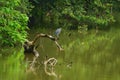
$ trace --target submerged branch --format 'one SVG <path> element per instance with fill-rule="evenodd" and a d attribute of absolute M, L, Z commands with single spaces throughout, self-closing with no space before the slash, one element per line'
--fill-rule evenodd
<path fill-rule="evenodd" d="M 58 77 L 56 73 L 54 71 L 54 66 L 56 65 L 57 61 L 55 58 L 50 58 L 44 62 L 44 67 L 45 65 L 44 69 L 45 73 L 50 76 L 53 76 L 57 78 Z M 51 70 L 48 70 L 49 69 Z"/>
<path fill-rule="evenodd" d="M 26 41 L 23 46 L 24 48 L 24 53 L 33 53 L 37 58 L 39 55 L 39 54 L 37 50 L 35 49 L 37 48 L 35 44 L 36 41 L 41 37 L 45 37 L 50 39 L 55 42 L 55 43 L 59 49 L 60 51 L 64 50 L 59 44 L 57 41 L 57 38 L 53 37 L 53 36 L 41 33 L 39 35 L 38 33 L 32 41 L 26 40 Z"/>
<path fill-rule="evenodd" d="M 35 65 L 36 61 L 37 63 L 36 59 L 37 61 L 37 57 L 35 57 L 34 56 L 33 61 L 29 61 L 31 62 L 30 67 L 29 65 L 27 70 L 26 68 L 26 72 L 28 73 L 32 72 L 35 76 L 37 74 L 36 72 Z"/>

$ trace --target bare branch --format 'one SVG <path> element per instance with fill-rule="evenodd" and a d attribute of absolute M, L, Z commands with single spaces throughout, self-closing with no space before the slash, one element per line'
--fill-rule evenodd
<path fill-rule="evenodd" d="M 57 39 L 58 38 L 53 37 L 53 36 L 41 33 L 39 34 L 37 34 L 32 42 L 32 44 L 36 44 L 34 43 L 41 37 L 46 37 L 50 39 L 55 42 L 55 43 L 59 49 L 60 51 L 65 50 L 58 44 Z"/>
<path fill-rule="evenodd" d="M 55 43 L 61 52 L 63 49 L 59 44 L 57 41 L 57 38 L 53 37 L 53 36 L 41 33 L 39 34 L 37 34 L 33 40 L 33 41 L 26 40 L 26 41 L 23 45 L 24 49 L 24 53 L 32 53 L 37 57 L 39 57 L 39 54 L 37 50 L 36 51 L 36 47 L 35 42 L 41 37 L 45 37 L 50 39 L 55 42 Z"/>

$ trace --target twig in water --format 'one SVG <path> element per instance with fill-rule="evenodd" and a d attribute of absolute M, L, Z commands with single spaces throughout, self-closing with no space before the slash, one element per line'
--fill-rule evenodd
<path fill-rule="evenodd" d="M 50 76 L 53 76 L 57 78 L 59 76 L 54 72 L 54 66 L 56 65 L 57 61 L 55 58 L 50 58 L 44 62 L 44 64 L 45 67 L 44 68 L 46 74 Z M 48 69 L 50 69 L 49 71 Z M 48 66 L 50 66 L 48 67 Z M 51 67 L 49 68 L 49 67 Z"/>

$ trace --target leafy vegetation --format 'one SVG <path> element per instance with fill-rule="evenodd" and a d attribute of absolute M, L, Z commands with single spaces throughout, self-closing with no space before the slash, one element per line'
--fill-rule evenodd
<path fill-rule="evenodd" d="M 33 27 L 37 26 L 35 27 L 53 28 L 62 27 L 65 29 L 72 29 L 87 28 L 86 30 L 93 28 L 99 29 L 97 28 L 103 29 L 107 26 L 108 29 L 108 24 L 110 24 L 115 21 L 113 14 L 113 13 L 115 10 L 119 12 L 119 1 L 107 0 L 84 0 L 80 1 L 74 0 L 60 0 L 62 1 L 56 0 L 57 1 L 52 0 L 48 1 L 48 0 L 11 0 L 13 1 L 7 0 L 1 0 L 0 3 L 0 18 L 1 16 L 0 23 L 0 40 L 2 45 L 12 45 L 12 46 L 17 43 L 23 43 L 25 40 L 27 36 L 27 34 L 26 30 L 28 29 L 28 25 Z M 32 9 L 32 13 L 31 11 Z"/>
<path fill-rule="evenodd" d="M 84 0 L 80 1 L 76 0 L 64 0 L 58 1 L 60 0 L 54 1 L 55 0 L 47 1 L 36 0 L 32 1 L 35 3 L 35 9 L 33 9 L 33 17 L 30 19 L 32 19 L 34 26 L 38 26 L 40 25 L 46 27 L 44 26 L 51 27 L 59 27 L 57 26 L 68 28 L 77 29 L 79 25 L 80 26 L 84 25 L 88 25 L 88 27 L 92 28 L 93 25 L 93 28 L 97 26 L 99 27 L 108 25 L 109 23 L 114 22 L 114 20 L 113 16 L 111 12 L 112 3 L 108 1 L 94 0 L 90 1 L 92 0 Z M 47 23 L 47 25 L 44 25 L 44 23 Z M 34 22 L 33 19 L 35 20 Z M 39 15 L 39 19 L 38 17 Z M 39 22 L 40 20 L 40 24 Z M 37 15 L 34 15 L 35 14 Z"/>
<path fill-rule="evenodd" d="M 28 4 L 23 1 L 25 0 L 11 0 L 13 1 L 9 0 L 1 0 L 0 3 L 1 4 L 0 7 L 0 18 L 1 16 L 0 21 L 0 38 L 1 44 L 6 45 L 12 45 L 17 43 L 18 42 L 22 42 L 20 43 L 24 42 L 25 38 L 26 38 L 27 34 L 26 30 L 28 29 L 27 25 L 29 17 L 28 19 L 28 16 L 25 14 L 27 13 L 26 9 L 23 9 L 28 7 L 25 5 Z M 23 7 L 24 5 L 24 8 Z"/>
<path fill-rule="evenodd" d="M 119 59 L 120 47 L 120 25 L 120 9 L 119 0 L 62 0 L 0 0 L 0 57 L 0 80 L 31 80 L 29 79 L 36 80 L 53 80 L 55 77 L 50 77 L 45 74 L 44 68 L 43 64 L 46 58 L 52 57 L 56 58 L 58 62 L 57 62 L 56 66 L 53 64 L 55 72 L 61 80 L 116 80 L 120 80 L 120 57 Z M 64 49 L 64 52 L 59 52 L 55 45 L 50 40 L 40 38 L 37 44 L 37 51 L 40 52 L 40 58 L 37 58 L 37 60 L 32 68 L 30 66 L 30 71 L 27 72 L 31 74 L 26 75 L 27 71 L 26 70 L 26 63 L 24 63 L 24 54 L 23 50 L 19 50 L 15 48 L 20 48 L 19 43 L 23 43 L 26 40 L 28 32 L 30 34 L 29 39 L 33 39 L 34 35 L 42 32 L 48 34 L 54 35 L 54 29 L 62 26 L 62 31 L 60 35 L 59 41 Z M 33 59 L 31 55 L 30 54 L 29 58 Z M 101 29 L 97 33 L 97 29 Z M 96 27 L 96 30 L 92 29 Z M 11 47 L 9 46 L 17 46 L 15 47 Z M 113 24 L 111 23 L 116 22 Z M 4 46 L 4 48 L 1 47 Z M 29 65 L 29 60 L 28 63 Z"/>

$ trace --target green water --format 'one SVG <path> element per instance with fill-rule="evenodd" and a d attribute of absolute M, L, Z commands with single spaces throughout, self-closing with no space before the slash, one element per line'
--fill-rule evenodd
<path fill-rule="evenodd" d="M 24 56 L 23 55 L 19 56 L 16 57 L 16 55 L 7 58 L 7 60 L 3 60 L 2 58 L 1 62 L 2 66 L 0 66 L 1 71 L 0 72 L 0 80 L 120 80 L 120 30 L 118 29 L 112 29 L 108 31 L 99 31 L 97 34 L 94 30 L 83 33 L 79 33 L 79 31 L 70 31 L 62 30 L 62 32 L 58 41 L 60 45 L 64 48 L 64 49 L 65 50 L 60 52 L 56 46 L 53 41 L 50 40 L 45 38 L 42 38 L 36 43 L 40 45 L 39 46 L 37 49 L 40 54 L 40 56 L 37 60 L 33 69 L 32 70 L 26 69 L 26 63 L 20 58 Z M 47 75 L 44 70 L 44 66 L 45 56 L 49 56 L 47 57 L 49 58 L 53 57 L 57 59 L 57 63 L 54 67 L 54 71 L 59 77 L 55 78 L 57 77 Z M 31 41 L 37 32 L 50 34 L 52 35 L 54 34 L 54 30 L 47 30 L 35 29 L 30 32 L 29 39 L 31 39 Z M 22 52 L 16 52 L 16 54 L 22 54 Z M 68 36 L 69 33 L 71 33 L 71 36 Z"/>

